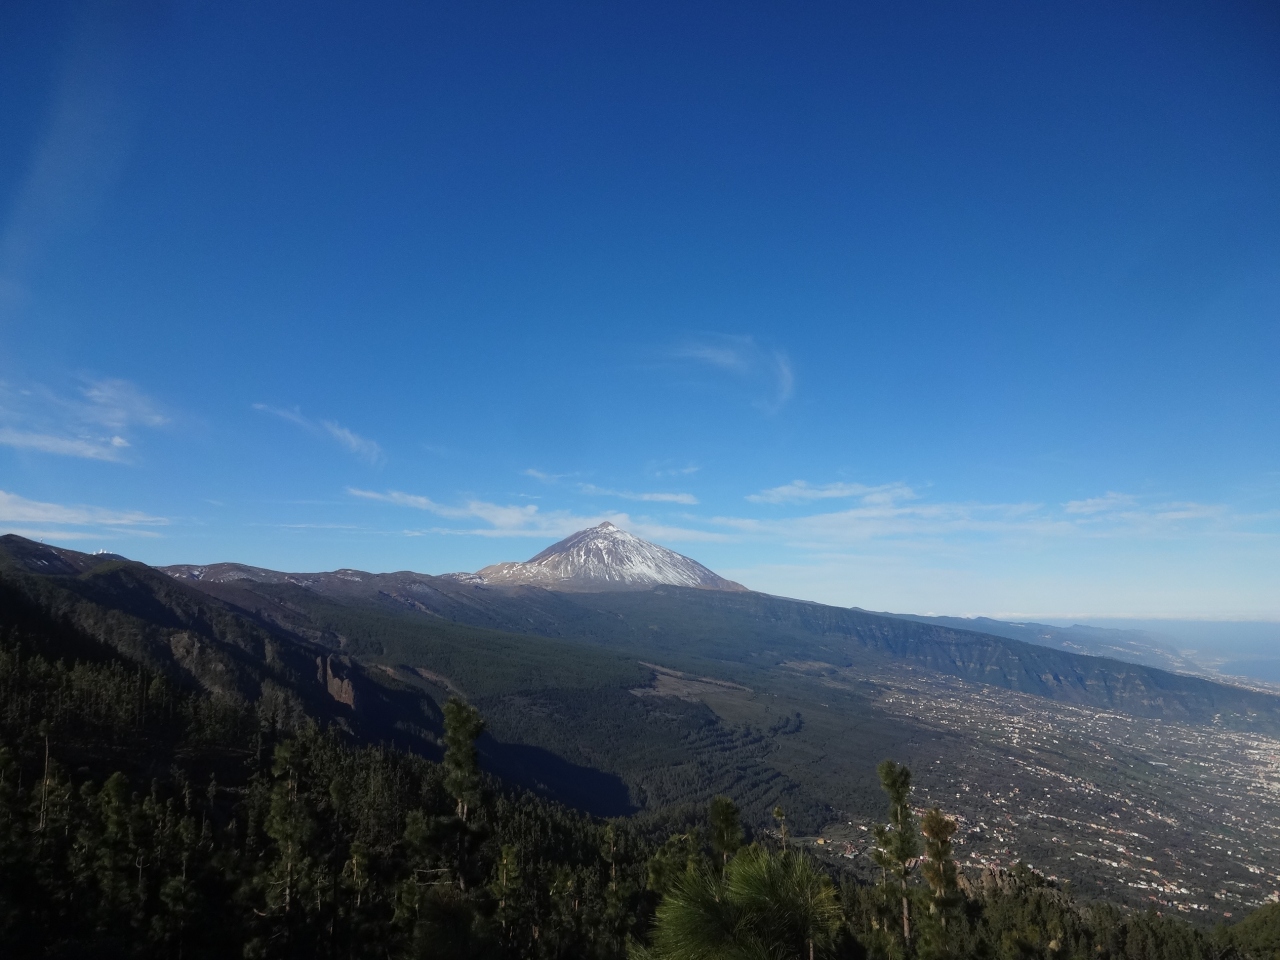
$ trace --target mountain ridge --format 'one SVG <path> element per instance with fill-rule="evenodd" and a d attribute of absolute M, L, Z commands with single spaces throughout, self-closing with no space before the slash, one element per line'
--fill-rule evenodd
<path fill-rule="evenodd" d="M 675 665 L 690 658 L 755 667 L 801 660 L 846 669 L 861 663 L 893 664 L 895 669 L 922 669 L 1057 701 L 1120 710 L 1139 716 L 1280 730 L 1280 698 L 1245 687 L 1124 660 L 1072 651 L 985 631 L 965 620 L 955 625 L 736 590 L 702 589 L 664 583 L 584 591 L 558 589 L 557 582 L 492 582 L 478 575 L 372 574 L 348 570 L 322 574 L 249 573 L 250 568 L 211 566 L 203 569 L 199 586 L 232 603 L 251 606 L 268 596 L 285 623 L 300 599 L 285 601 L 278 591 L 299 588 L 353 604 L 498 630 L 580 641 L 616 649 L 660 651 Z M 543 551 L 539 556 L 561 555 L 578 534 Z M 173 575 L 190 575 L 189 568 L 166 568 Z"/>
<path fill-rule="evenodd" d="M 1016 639 L 1044 647 L 1092 656 L 1104 657 L 1150 666 L 1169 671 L 1213 677 L 1199 664 L 1185 655 L 1170 641 L 1143 631 L 1098 628 L 1078 623 L 1064 627 L 1032 621 L 1007 621 L 986 617 L 962 617 L 869 611 L 885 616 Z"/>
<path fill-rule="evenodd" d="M 284 589 L 303 589 L 350 604 L 413 612 L 430 618 L 517 633 L 576 640 L 617 648 L 661 649 L 668 657 L 713 658 L 720 663 L 804 660 L 847 668 L 863 661 L 907 665 L 1049 699 L 1195 723 L 1213 722 L 1225 712 L 1228 724 L 1280 729 L 1280 698 L 1250 688 L 1126 659 L 1034 641 L 1027 631 L 984 631 L 980 622 L 877 613 L 735 589 L 708 589 L 680 584 L 597 581 L 587 589 L 564 588 L 554 569 L 504 578 L 482 576 L 487 571 L 525 568 L 537 560 L 556 562 L 603 532 L 609 540 L 638 539 L 608 524 L 584 530 L 549 547 L 524 564 L 497 564 L 475 574 L 426 575 L 409 572 L 374 574 L 347 569 L 327 573 L 289 574 L 232 564 L 163 568 L 172 576 L 195 578 L 199 587 L 239 606 L 252 606 L 269 593 L 283 624 L 293 622 L 287 608 L 298 604 L 273 595 Z"/>
<path fill-rule="evenodd" d="M 718 590 L 662 584 L 609 590 L 563 591 L 525 582 L 497 583 L 412 573 L 374 574 L 348 569 L 316 574 L 290 574 L 237 564 L 179 565 L 156 570 L 242 610 L 273 629 L 343 647 L 343 635 L 326 640 L 311 619 L 309 595 L 328 600 L 358 616 L 422 617 L 425 621 L 567 640 L 615 650 L 666 656 L 670 667 L 697 661 L 719 664 L 719 670 L 766 669 L 800 661 L 843 670 L 865 663 L 900 670 L 925 670 L 1053 700 L 1187 722 L 1223 724 L 1235 729 L 1280 730 L 1280 698 L 1265 692 L 1130 662 L 1065 651 L 976 630 L 765 595 L 745 590 Z M 46 572 L 55 557 L 63 577 L 99 563 L 100 559 L 5 537 L 9 554 L 33 572 Z"/>

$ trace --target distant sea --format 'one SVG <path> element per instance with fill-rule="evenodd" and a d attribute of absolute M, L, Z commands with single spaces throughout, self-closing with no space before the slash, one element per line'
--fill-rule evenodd
<path fill-rule="evenodd" d="M 1214 669 L 1224 675 L 1245 677 L 1270 683 L 1280 683 L 1280 621 L 1258 621 L 1092 618 L 1067 620 L 1047 618 L 1041 621 L 1054 625 L 1068 626 L 1075 623 L 1104 628 L 1143 631 L 1172 644 L 1190 658 Z"/>

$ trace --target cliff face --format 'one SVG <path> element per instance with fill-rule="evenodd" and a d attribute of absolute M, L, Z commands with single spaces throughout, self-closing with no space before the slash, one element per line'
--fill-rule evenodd
<path fill-rule="evenodd" d="M 329 695 L 336 701 L 356 711 L 356 695 L 355 686 L 351 677 L 351 662 L 349 658 L 331 655 L 316 658 L 317 668 L 317 679 L 323 683 Z"/>

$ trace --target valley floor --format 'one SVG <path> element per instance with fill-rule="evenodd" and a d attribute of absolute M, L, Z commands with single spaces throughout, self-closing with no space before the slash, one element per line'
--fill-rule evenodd
<path fill-rule="evenodd" d="M 1061 704 L 949 678 L 895 673 L 879 704 L 904 720 L 958 736 L 948 741 L 947 754 L 916 766 L 917 802 L 921 808 L 936 804 L 960 820 L 957 855 L 964 867 L 1008 866 L 1019 860 L 1054 878 L 1071 881 L 1078 891 L 1213 918 L 1239 916 L 1242 910 L 1280 899 L 1280 740 L 1214 728 L 1186 726 Z M 870 833 L 847 821 L 823 831 L 840 851 L 861 857 L 870 848 Z M 813 678 L 824 687 L 837 689 L 869 678 L 831 670 Z"/>

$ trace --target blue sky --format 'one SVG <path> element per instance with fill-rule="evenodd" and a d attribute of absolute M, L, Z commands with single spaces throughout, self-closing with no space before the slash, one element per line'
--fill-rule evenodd
<path fill-rule="evenodd" d="M 552 540 L 606 517 L 760 590 L 876 609 L 1013 616 L 1280 617 L 1280 13 L 1269 3 L 892 4 L 32 3 L 0 7 L 0 527 L 80 549 L 117 551 L 153 563 L 235 560 L 285 569 L 461 570 L 531 555 Z"/>

